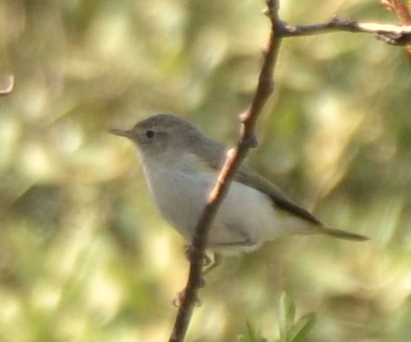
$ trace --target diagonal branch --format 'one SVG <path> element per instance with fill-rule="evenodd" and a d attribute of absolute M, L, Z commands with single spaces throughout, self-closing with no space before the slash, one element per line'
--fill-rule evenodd
<path fill-rule="evenodd" d="M 173 330 L 169 342 L 182 342 L 185 337 L 197 297 L 197 293 L 202 284 L 202 267 L 204 255 L 204 251 L 206 247 L 208 234 L 213 220 L 216 215 L 217 211 L 229 189 L 230 184 L 234 176 L 236 171 L 244 159 L 250 148 L 257 146 L 254 130 L 257 119 L 273 90 L 273 73 L 279 49 L 281 38 L 279 27 L 278 10 L 278 0 L 267 0 L 267 4 L 268 8 L 266 14 L 270 19 L 272 27 L 269 42 L 264 52 L 264 62 L 260 73 L 258 85 L 254 98 L 250 107 L 241 117 L 242 124 L 240 141 L 238 142 L 237 147 L 229 151 L 226 160 L 218 178 L 217 182 L 209 197 L 208 202 L 196 227 L 196 231 L 191 245 L 190 262 L 190 267 L 188 279 L 180 305 Z"/>
<path fill-rule="evenodd" d="M 411 42 L 411 26 L 382 25 L 371 23 L 359 23 L 353 20 L 342 21 L 336 17 L 325 23 L 309 25 L 292 25 L 280 20 L 278 14 L 279 0 L 266 0 L 268 9 L 266 13 L 271 22 L 271 32 L 268 44 L 264 52 L 264 59 L 256 91 L 251 105 L 247 111 L 241 115 L 241 136 L 236 148 L 230 150 L 219 175 L 217 183 L 209 196 L 207 204 L 197 224 L 189 252 L 190 260 L 190 269 L 186 286 L 180 298 L 180 305 L 169 342 L 180 342 L 184 341 L 197 297 L 198 290 L 203 285 L 202 272 L 204 253 L 207 243 L 208 234 L 217 211 L 229 190 L 230 184 L 238 168 L 246 156 L 250 148 L 256 147 L 257 143 L 254 133 L 255 124 L 264 106 L 274 89 L 273 75 L 282 38 L 313 35 L 337 31 L 359 32 L 373 34 L 388 44 L 397 45 L 405 45 Z"/>

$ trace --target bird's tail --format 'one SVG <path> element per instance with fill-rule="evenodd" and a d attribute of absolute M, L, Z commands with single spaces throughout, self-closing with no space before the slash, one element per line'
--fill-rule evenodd
<path fill-rule="evenodd" d="M 366 236 L 337 229 L 328 227 L 321 227 L 321 232 L 326 235 L 337 238 L 355 241 L 366 241 L 370 239 Z"/>

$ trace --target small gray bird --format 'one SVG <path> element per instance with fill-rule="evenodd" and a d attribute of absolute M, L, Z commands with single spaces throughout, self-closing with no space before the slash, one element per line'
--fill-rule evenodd
<path fill-rule="evenodd" d="M 157 114 L 139 122 L 130 130 L 112 129 L 111 133 L 129 138 L 137 149 L 148 185 L 157 207 L 165 218 L 187 241 L 191 242 L 197 222 L 203 210 L 211 190 L 216 182 L 219 170 L 225 158 L 227 149 L 221 144 L 204 135 L 198 128 L 182 118 L 169 114 Z M 210 229 L 207 248 L 215 252 L 234 253 L 245 251 L 253 251 L 266 241 L 273 240 L 284 234 L 323 234 L 333 237 L 358 241 L 368 240 L 366 236 L 326 227 L 309 212 L 295 203 L 273 184 L 249 168 L 246 164 L 242 164 L 238 171 Z"/>

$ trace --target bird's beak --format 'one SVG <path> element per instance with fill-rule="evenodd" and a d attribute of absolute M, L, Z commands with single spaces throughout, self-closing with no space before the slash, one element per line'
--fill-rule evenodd
<path fill-rule="evenodd" d="M 114 129 L 110 129 L 110 131 L 109 132 L 115 135 L 126 137 L 126 138 L 131 139 L 133 138 L 133 134 L 131 130 Z"/>

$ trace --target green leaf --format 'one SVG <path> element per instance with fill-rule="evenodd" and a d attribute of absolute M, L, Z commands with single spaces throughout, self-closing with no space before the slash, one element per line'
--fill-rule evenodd
<path fill-rule="evenodd" d="M 266 339 L 262 337 L 258 335 L 260 335 L 251 324 L 252 323 L 248 322 L 246 324 L 246 335 L 239 336 L 238 341 L 239 342 L 268 342 L 267 339 Z"/>
<path fill-rule="evenodd" d="M 280 313 L 279 322 L 280 338 L 282 342 L 286 342 L 290 341 L 287 338 L 289 330 L 293 327 L 295 319 L 295 314 L 296 310 L 294 302 L 285 292 L 283 292 L 280 299 Z"/>
<path fill-rule="evenodd" d="M 301 317 L 293 327 L 288 331 L 286 341 L 289 342 L 300 342 L 304 341 L 307 336 L 314 326 L 317 318 L 316 313 L 311 312 Z"/>

